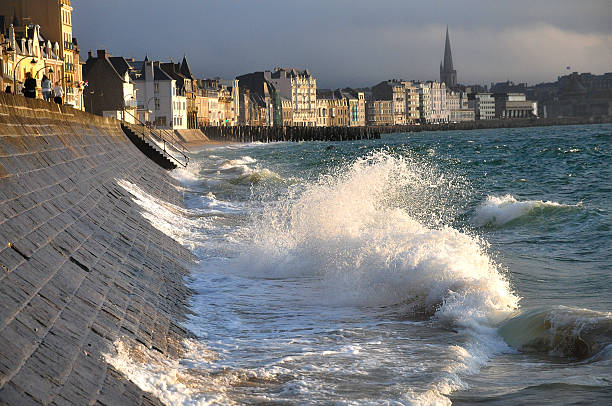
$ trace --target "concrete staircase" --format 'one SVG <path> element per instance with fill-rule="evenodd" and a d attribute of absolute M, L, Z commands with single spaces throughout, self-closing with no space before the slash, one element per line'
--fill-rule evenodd
<path fill-rule="evenodd" d="M 177 165 L 167 157 L 167 153 L 159 148 L 155 143 L 146 141 L 144 134 L 139 134 L 131 128 L 124 124 L 120 126 L 126 135 L 139 150 L 159 166 L 167 170 L 172 170 L 177 168 Z"/>

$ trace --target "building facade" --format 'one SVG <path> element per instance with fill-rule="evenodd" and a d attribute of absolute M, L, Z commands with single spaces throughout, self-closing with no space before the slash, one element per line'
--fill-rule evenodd
<path fill-rule="evenodd" d="M 495 99 L 491 93 L 473 93 L 468 95 L 468 100 L 469 108 L 473 109 L 475 113 L 475 120 L 489 120 L 495 118 Z"/>
<path fill-rule="evenodd" d="M 84 95 L 85 110 L 93 114 L 108 117 L 113 117 L 134 124 L 137 120 L 137 100 L 135 88 L 130 76 L 130 68 L 128 63 L 123 57 L 113 57 L 104 50 L 98 50 L 95 58 L 90 52 L 83 70 L 84 77 L 88 82 L 88 86 Z"/>
<path fill-rule="evenodd" d="M 303 70 L 280 68 L 275 68 L 274 72 L 268 71 L 264 72 L 264 76 L 267 81 L 273 84 L 274 88 L 279 92 L 280 97 L 291 100 L 293 107 L 293 126 L 317 126 L 317 120 L 316 89 L 317 89 L 316 80 L 307 70 Z"/>
<path fill-rule="evenodd" d="M 406 94 L 403 82 L 398 80 L 387 80 L 389 81 L 384 81 L 372 87 L 372 96 L 373 100 L 386 100 L 392 102 L 393 125 L 406 125 Z"/>
<path fill-rule="evenodd" d="M 73 8 L 70 0 L 1 0 L 0 5 L 0 15 L 7 16 L 13 16 L 13 20 L 20 23 L 15 25 L 40 25 L 42 36 L 53 43 L 57 42 L 59 46 L 58 57 L 63 61 L 64 67 L 60 81 L 65 92 L 64 102 L 78 109 L 83 109 L 83 94 L 82 69 L 79 57 L 79 50 L 77 40 L 73 37 L 72 22 L 72 16 Z"/>
<path fill-rule="evenodd" d="M 9 86 L 12 92 L 20 94 L 27 73 L 37 80 L 37 97 L 42 97 L 40 89 L 43 76 L 47 76 L 52 84 L 61 83 L 64 71 L 64 62 L 59 56 L 59 44 L 47 40 L 42 36 L 39 25 L 33 25 L 21 27 L 16 30 L 12 24 L 7 28 L 7 36 L 1 36 L 2 44 L 0 48 L 0 70 L 2 78 L 2 91 Z"/>
<path fill-rule="evenodd" d="M 495 100 L 495 117 L 501 119 L 524 118 L 532 118 L 537 116 L 537 102 L 530 101 L 526 99 L 526 95 L 523 93 L 495 93 L 493 96 Z"/>
<path fill-rule="evenodd" d="M 419 94 L 418 87 L 409 81 L 403 81 L 402 83 L 404 87 L 405 92 L 406 108 L 405 106 L 406 116 L 406 124 L 415 124 L 419 123 L 420 119 L 419 106 Z"/>
<path fill-rule="evenodd" d="M 447 88 L 445 83 L 435 82 L 429 82 L 431 99 L 431 113 L 429 122 L 434 123 L 445 123 L 449 121 L 449 112 L 447 100 Z"/>
<path fill-rule="evenodd" d="M 164 129 L 187 129 L 187 104 L 186 99 L 180 88 L 176 87 L 176 81 L 163 70 L 159 61 L 150 61 L 146 57 L 139 71 L 132 70 L 132 78 L 136 91 L 139 120 L 143 121 L 144 116 L 148 113 L 149 119 L 155 126 Z"/>
<path fill-rule="evenodd" d="M 394 122 L 393 113 L 393 102 L 390 100 L 374 100 L 366 102 L 366 124 L 369 126 L 392 126 Z"/>

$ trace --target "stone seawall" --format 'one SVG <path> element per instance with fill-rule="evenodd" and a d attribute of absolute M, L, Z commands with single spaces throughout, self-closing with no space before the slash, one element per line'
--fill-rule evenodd
<path fill-rule="evenodd" d="M 144 156 L 126 137 L 117 122 L 41 101 L 0 94 L 0 405 L 87 405 L 160 404 L 159 400 L 143 392 L 104 361 L 103 354 L 114 352 L 113 342 L 120 337 L 139 342 L 147 347 L 172 356 L 181 354 L 181 340 L 188 334 L 177 324 L 185 318 L 190 292 L 184 283 L 192 256 L 185 248 L 152 226 L 140 213 L 139 208 L 117 181 L 122 179 L 135 184 L 154 197 L 181 206 L 183 199 L 172 178 L 162 169 Z"/>

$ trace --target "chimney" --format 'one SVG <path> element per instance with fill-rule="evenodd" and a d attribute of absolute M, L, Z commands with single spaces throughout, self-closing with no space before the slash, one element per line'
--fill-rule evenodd
<path fill-rule="evenodd" d="M 97 50 L 97 57 L 103 59 L 107 57 L 106 50 L 104 49 L 100 50 Z"/>
<path fill-rule="evenodd" d="M 88 59 L 92 59 L 93 55 L 92 56 L 92 52 L 90 49 L 88 52 Z"/>

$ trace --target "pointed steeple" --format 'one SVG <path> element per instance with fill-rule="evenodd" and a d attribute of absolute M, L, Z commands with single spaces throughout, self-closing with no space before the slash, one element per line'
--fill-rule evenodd
<path fill-rule="evenodd" d="M 180 73 L 189 78 L 193 80 L 195 78 L 193 75 L 189 65 L 186 58 L 185 54 L 184 57 L 180 67 Z"/>
<path fill-rule="evenodd" d="M 445 44 L 444 59 L 443 68 L 447 71 L 452 71 L 453 69 L 453 65 L 451 48 L 449 34 L 448 26 L 447 25 L 446 32 L 446 39 Z"/>
<path fill-rule="evenodd" d="M 148 62 L 149 61 L 148 56 L 148 54 L 146 54 L 144 60 L 144 62 Z"/>
<path fill-rule="evenodd" d="M 446 37 L 445 44 L 444 57 L 440 69 L 440 81 L 446 84 L 446 86 L 452 89 L 456 87 L 457 83 L 457 73 L 453 66 L 452 56 L 449 33 L 448 27 L 447 25 L 446 32 Z"/>

